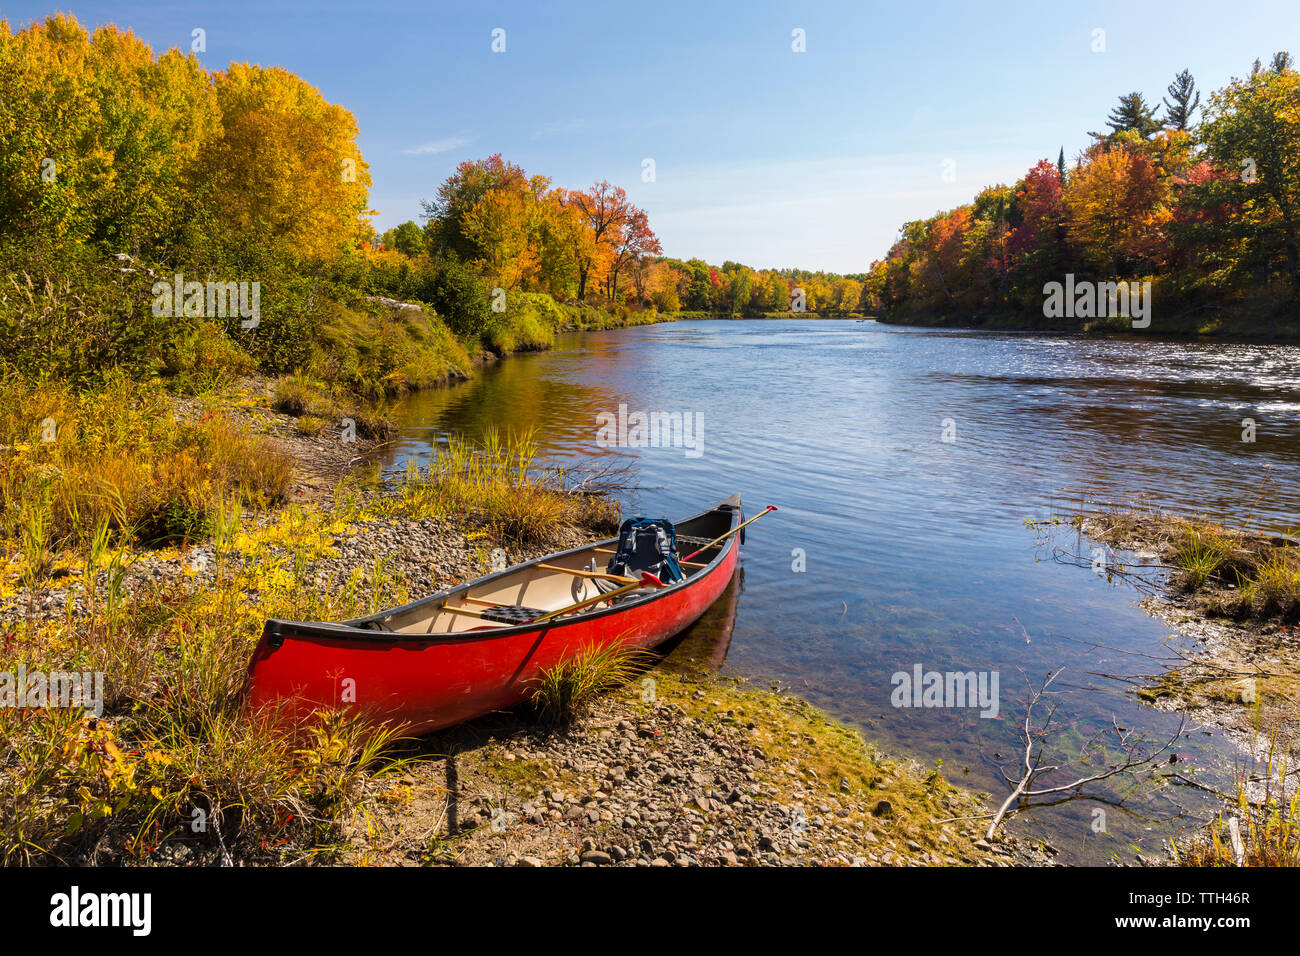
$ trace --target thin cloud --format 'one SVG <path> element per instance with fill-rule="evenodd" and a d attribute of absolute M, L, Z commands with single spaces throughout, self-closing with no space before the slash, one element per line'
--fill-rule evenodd
<path fill-rule="evenodd" d="M 419 146 L 402 150 L 403 154 L 412 155 L 433 155 L 452 151 L 468 145 L 472 142 L 472 138 L 461 134 L 458 134 L 429 142 Z"/>

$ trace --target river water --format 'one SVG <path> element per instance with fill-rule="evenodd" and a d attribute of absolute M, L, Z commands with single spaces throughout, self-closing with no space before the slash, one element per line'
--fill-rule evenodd
<path fill-rule="evenodd" d="M 1075 771 L 1083 743 L 1116 723 L 1158 737 L 1178 730 L 1177 718 L 1139 703 L 1125 677 L 1153 672 L 1152 659 L 1183 643 L 1135 605 L 1139 595 L 1084 568 L 1053 562 L 1023 519 L 1049 517 L 1089 499 L 1133 500 L 1283 531 L 1295 523 L 1300 494 L 1300 353 L 1297 347 L 898 328 L 867 321 L 755 321 L 690 321 L 563 337 L 550 352 L 512 357 L 467 383 L 414 395 L 399 410 L 401 439 L 386 449 L 386 467 L 397 472 L 452 434 L 480 437 L 488 427 L 535 428 L 546 459 L 557 462 L 612 461 L 631 466 L 635 488 L 623 493 L 625 512 L 684 517 L 739 491 L 750 515 L 769 503 L 781 509 L 748 529 L 742 579 L 669 657 L 784 686 L 861 728 L 887 751 L 911 755 L 960 784 L 1005 796 L 998 766 L 1017 772 L 1026 685 L 1064 667 L 1052 690 L 1058 725 L 1047 754 Z M 1184 787 L 1133 795 L 1122 808 L 1082 799 L 1021 816 L 1016 831 L 1050 838 L 1070 863 L 1126 859 L 1191 824 L 1177 817 L 1180 807 L 1203 814 L 1207 806 Z M 973 671 L 997 685 L 997 708 L 897 706 L 898 673 L 911 674 Z M 601 447 L 601 428 L 623 405 L 631 413 L 680 413 L 703 426 L 690 447 Z M 1189 728 L 1175 748 L 1183 765 L 1221 784 L 1238 756 L 1227 740 L 1202 728 Z M 1254 421 L 1254 441 L 1243 441 L 1245 418 Z"/>

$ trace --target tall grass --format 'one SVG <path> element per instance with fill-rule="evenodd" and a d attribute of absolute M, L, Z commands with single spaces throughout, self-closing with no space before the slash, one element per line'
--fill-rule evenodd
<path fill-rule="evenodd" d="M 1300 548 L 1292 540 L 1232 530 L 1212 523 L 1180 519 L 1167 528 L 1156 527 L 1155 534 L 1164 536 L 1171 566 L 1179 573 L 1176 583 L 1188 592 L 1202 592 L 1199 597 L 1209 610 L 1240 619 L 1300 621 Z"/>
<path fill-rule="evenodd" d="M 380 566 L 365 587 L 356 576 L 342 588 L 328 591 L 308 586 L 309 554 L 274 555 L 265 542 L 272 537 L 305 549 L 315 546 L 306 514 L 291 528 L 241 528 L 238 505 L 227 500 L 213 524 L 214 575 L 125 590 L 122 578 L 131 554 L 121 540 L 111 541 L 104 521 L 97 525 L 84 560 L 97 571 L 78 585 L 86 612 L 79 617 L 41 622 L 20 641 L 0 647 L 0 670 L 79 670 L 104 674 L 103 715 L 97 718 L 67 709 L 0 710 L 0 858 L 9 863 L 168 861 L 178 845 L 191 847 L 197 861 L 287 862 L 334 854 L 382 786 L 382 777 L 404 763 L 392 753 L 396 731 L 352 712 L 321 712 L 302 719 L 246 712 L 242 695 L 249 654 L 266 616 L 333 619 L 357 616 L 379 601 L 389 602 L 402 592 Z"/>
<path fill-rule="evenodd" d="M 379 440 L 391 438 L 397 430 L 387 415 L 387 393 L 381 383 L 360 394 L 351 393 L 336 383 L 332 385 L 299 371 L 279 379 L 275 384 L 273 406 L 276 410 L 298 418 L 297 428 L 300 432 L 315 435 L 331 424 L 337 425 L 345 418 L 351 419 L 361 437 Z"/>
<path fill-rule="evenodd" d="M 1300 865 L 1300 791 L 1293 784 L 1289 795 L 1285 783 L 1288 778 L 1286 758 L 1279 753 L 1278 743 L 1275 737 L 1270 743 L 1264 769 L 1265 791 L 1256 802 L 1248 798 L 1251 773 L 1246 767 L 1239 771 L 1237 778 L 1235 808 L 1222 813 L 1204 832 L 1184 841 L 1173 841 L 1171 847 L 1177 864 L 1194 867 L 1223 866 L 1275 867 Z"/>
<path fill-rule="evenodd" d="M 304 719 L 275 720 L 245 712 L 242 693 L 250 653 L 266 617 L 348 619 L 405 594 L 381 565 L 364 588 L 358 575 L 338 589 L 317 589 L 308 571 L 327 543 L 333 517 L 290 507 L 277 522 L 246 522 L 244 508 L 274 501 L 288 475 L 288 463 L 267 446 L 215 415 L 179 421 L 153 387 L 121 383 L 105 395 L 84 396 L 46 385 L 30 389 L 33 408 L 18 407 L 8 386 L 0 392 L 0 421 L 12 436 L 34 414 L 46 413 L 59 423 L 53 442 L 39 442 L 21 431 L 0 460 L 0 540 L 18 559 L 18 581 L 33 596 L 57 564 L 68 610 L 63 618 L 45 619 L 29 611 L 22 634 L 11 632 L 0 647 L 0 671 L 87 671 L 103 675 L 102 716 L 52 707 L 21 710 L 0 707 L 0 861 L 17 864 L 172 861 L 178 846 L 190 848 L 193 861 L 289 862 L 336 852 L 396 761 L 389 753 L 395 731 L 354 714 L 323 712 Z M 154 501 L 182 505 L 201 520 L 184 526 L 216 553 L 212 573 L 125 584 L 142 545 L 156 538 Z M 342 510 L 353 514 L 356 505 L 345 497 Z"/>
<path fill-rule="evenodd" d="M 1182 527 L 1180 537 L 1176 542 L 1172 557 L 1173 563 L 1183 574 L 1183 585 L 1189 590 L 1197 589 L 1218 572 L 1233 551 L 1233 542 L 1213 526 L 1193 524 L 1189 522 Z"/>
<path fill-rule="evenodd" d="M 604 497 L 575 493 L 566 488 L 566 473 L 561 469 L 540 469 L 534 466 L 539 449 L 533 429 L 516 434 L 489 428 L 480 444 L 453 436 L 425 471 L 409 469 L 398 508 L 408 515 L 462 516 L 471 518 L 499 540 L 519 544 L 548 544 L 557 541 L 566 528 L 611 530 L 617 526 L 617 506 Z"/>
<path fill-rule="evenodd" d="M 0 539 L 15 541 L 30 538 L 39 525 L 51 547 L 84 546 L 101 520 L 119 533 L 128 529 L 141 542 L 160 542 L 202 537 L 218 501 L 232 494 L 251 504 L 270 504 L 284 497 L 290 474 L 290 463 L 262 438 L 248 434 L 221 415 L 207 413 L 193 420 L 179 419 L 162 387 L 115 377 L 94 393 L 78 393 L 64 386 L 12 378 L 0 384 L 0 496 Z"/>
<path fill-rule="evenodd" d="M 1275 550 L 1260 561 L 1255 567 L 1252 574 L 1242 582 L 1240 594 L 1242 607 L 1259 618 L 1276 616 L 1289 621 L 1300 619 L 1300 550 L 1290 547 Z"/>

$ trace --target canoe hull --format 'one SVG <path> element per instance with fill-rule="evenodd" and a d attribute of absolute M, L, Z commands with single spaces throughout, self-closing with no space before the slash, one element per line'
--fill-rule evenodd
<path fill-rule="evenodd" d="M 426 733 L 519 704 L 529 696 L 532 682 L 544 671 L 581 651 L 618 645 L 650 649 L 666 641 L 694 623 L 723 594 L 737 566 L 739 545 L 735 535 L 709 565 L 686 583 L 627 606 L 553 621 L 535 628 L 530 625 L 436 635 L 387 634 L 334 625 L 269 621 L 250 664 L 246 695 L 252 708 L 285 707 L 297 712 L 324 707 L 349 706 L 404 727 L 408 733 Z M 734 521 L 741 520 L 737 505 Z"/>

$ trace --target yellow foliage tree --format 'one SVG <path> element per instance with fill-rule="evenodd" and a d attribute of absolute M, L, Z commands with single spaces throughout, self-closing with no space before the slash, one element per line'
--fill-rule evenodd
<path fill-rule="evenodd" d="M 1092 267 L 1117 275 L 1130 266 L 1150 267 L 1164 248 L 1164 230 L 1171 217 L 1170 205 L 1171 177 L 1185 166 L 1185 134 L 1178 133 L 1175 140 L 1162 133 L 1155 144 L 1120 143 L 1096 145 L 1090 152 L 1090 162 L 1081 165 L 1069 179 L 1063 195 L 1071 235 Z"/>
<path fill-rule="evenodd" d="M 71 16 L 55 15 L 15 33 L 0 20 L 0 230 L 61 241 L 94 241 L 120 252 L 163 247 L 189 224 L 244 245 L 250 239 L 282 243 L 289 252 L 308 255 L 326 254 L 366 236 L 369 174 L 358 149 L 356 119 L 345 109 L 325 102 L 317 90 L 288 71 L 237 64 L 224 73 L 209 74 L 193 55 L 171 50 L 158 57 L 133 33 L 108 24 L 90 34 Z"/>
<path fill-rule="evenodd" d="M 14 34 L 0 22 L 0 98 L 6 106 L 0 114 L 0 208 L 11 223 L 19 223 L 57 240 L 98 240 L 133 249 L 170 231 L 187 191 L 186 172 L 217 133 L 217 117 L 209 78 L 196 59 L 173 51 L 155 61 L 151 50 L 133 34 L 110 26 L 100 27 L 92 36 L 71 17 L 58 14 Z"/>
<path fill-rule="evenodd" d="M 279 242 L 300 255 L 328 255 L 353 244 L 369 233 L 366 214 L 371 176 L 356 144 L 358 129 L 350 111 L 326 102 L 315 88 L 292 73 L 277 67 L 268 69 L 246 64 L 234 64 L 214 79 L 221 120 L 221 137 L 203 163 L 204 177 L 211 184 L 216 213 L 238 233 Z"/>

